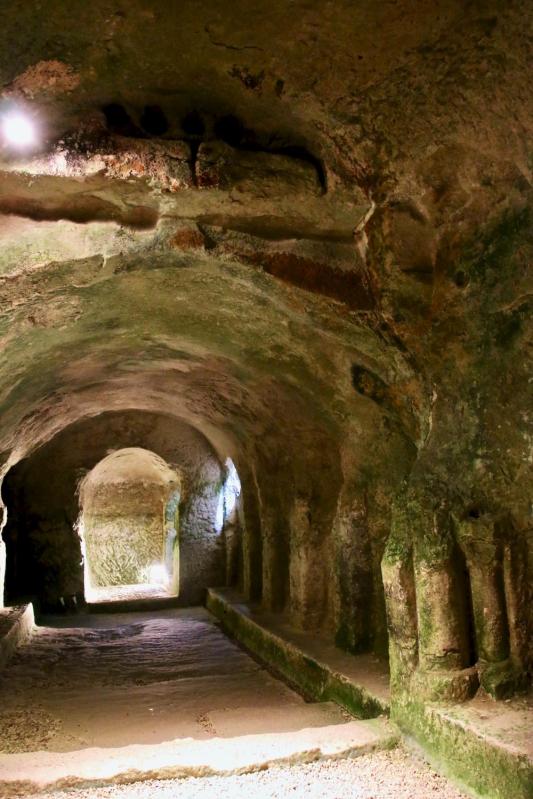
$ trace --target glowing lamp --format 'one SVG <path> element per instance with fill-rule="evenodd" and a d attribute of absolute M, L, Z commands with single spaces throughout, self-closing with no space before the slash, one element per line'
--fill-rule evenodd
<path fill-rule="evenodd" d="M 6 112 L 1 121 L 1 126 L 2 136 L 6 143 L 11 146 L 23 149 L 32 145 L 36 142 L 36 129 L 31 119 L 26 115 L 19 111 Z"/>

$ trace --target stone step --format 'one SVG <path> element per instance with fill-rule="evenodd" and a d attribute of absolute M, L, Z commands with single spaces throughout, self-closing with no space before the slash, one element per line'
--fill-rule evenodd
<path fill-rule="evenodd" d="M 115 613 L 124 613 L 156 611 L 177 607 L 180 605 L 179 599 L 172 596 L 154 596 L 142 598 L 128 598 L 120 599 L 91 601 L 86 604 L 84 611 L 90 614 L 98 613 L 102 614 Z"/>
<path fill-rule="evenodd" d="M 260 771 L 271 766 L 314 761 L 333 758 L 353 757 L 373 751 L 395 746 L 398 739 L 395 729 L 386 719 L 354 720 L 320 726 L 310 726 L 290 731 L 281 731 L 240 736 L 236 734 L 239 724 L 231 712 L 212 714 L 229 736 L 233 728 L 233 737 L 217 737 L 201 740 L 179 739 L 156 745 L 134 745 L 117 748 L 91 748 L 67 752 L 33 752 L 14 754 L 0 754 L 0 796 L 8 798 L 51 790 L 96 786 L 157 779 L 227 775 Z M 300 718 L 309 713 L 308 722 L 337 715 L 328 702 L 321 707 L 309 705 Z"/>

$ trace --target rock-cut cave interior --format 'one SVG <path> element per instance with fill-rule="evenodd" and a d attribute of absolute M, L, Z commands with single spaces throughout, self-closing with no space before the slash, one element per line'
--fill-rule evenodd
<path fill-rule="evenodd" d="M 533 799 L 533 600 L 531 295 L 533 139 L 533 6 L 519 0 L 0 0 L 0 796 L 57 799 L 208 798 L 279 799 Z"/>

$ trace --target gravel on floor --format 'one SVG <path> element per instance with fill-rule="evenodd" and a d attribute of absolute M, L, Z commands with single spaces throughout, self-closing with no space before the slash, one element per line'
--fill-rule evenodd
<path fill-rule="evenodd" d="M 40 794 L 33 799 L 208 799 L 297 799 L 301 797 L 307 799 L 468 799 L 445 778 L 434 772 L 428 765 L 414 757 L 401 746 L 394 750 L 361 756 L 354 759 L 332 760 L 286 767 L 275 767 L 261 772 L 237 776 L 193 778 L 178 780 L 155 780 L 122 785 Z"/>

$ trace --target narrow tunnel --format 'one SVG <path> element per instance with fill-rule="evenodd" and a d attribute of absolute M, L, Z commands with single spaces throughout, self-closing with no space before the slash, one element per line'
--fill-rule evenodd
<path fill-rule="evenodd" d="M 464 5 L 454 0 L 370 3 L 242 0 L 233 3 L 96 0 L 72 12 L 62 0 L 0 6 L 0 795 L 49 799 L 132 799 L 139 796 L 276 796 L 464 799 L 466 791 L 492 799 L 530 799 L 533 783 L 532 715 L 533 617 L 530 372 L 531 306 L 531 117 L 527 2 Z M 414 740 L 423 762 L 407 747 Z"/>

